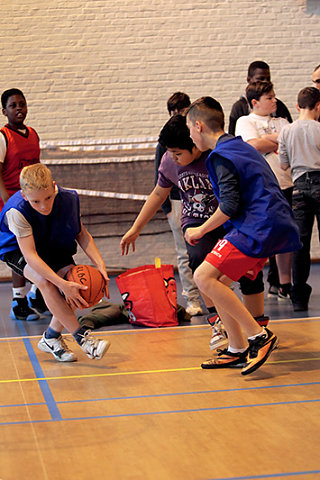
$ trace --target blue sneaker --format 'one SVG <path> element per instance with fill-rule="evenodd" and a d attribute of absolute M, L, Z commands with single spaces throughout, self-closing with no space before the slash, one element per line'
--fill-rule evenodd
<path fill-rule="evenodd" d="M 34 321 L 39 319 L 39 315 L 33 310 L 28 306 L 28 302 L 26 297 L 22 297 L 24 298 L 13 298 L 11 306 L 10 317 L 11 319 L 16 320 Z"/>
<path fill-rule="evenodd" d="M 52 315 L 47 306 L 45 302 L 39 289 L 37 289 L 36 292 L 29 291 L 27 295 L 27 298 L 29 307 L 35 310 L 41 315 L 47 316 L 51 316 Z"/>

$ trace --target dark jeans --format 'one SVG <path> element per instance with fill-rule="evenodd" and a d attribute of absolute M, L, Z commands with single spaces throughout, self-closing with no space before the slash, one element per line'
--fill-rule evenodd
<path fill-rule="evenodd" d="M 320 171 L 306 172 L 294 182 L 293 201 L 293 210 L 295 218 L 299 228 L 300 235 L 300 239 L 303 245 L 301 249 L 293 253 L 293 292 L 295 297 L 302 297 L 301 301 L 309 301 L 305 294 L 305 286 L 310 273 L 310 246 L 314 221 L 316 216 L 320 242 Z"/>
<path fill-rule="evenodd" d="M 269 268 L 268 273 L 267 280 L 270 285 L 271 286 L 280 287 L 280 283 L 278 269 L 276 261 L 275 256 L 269 258 Z M 284 189 L 282 191 L 283 195 L 284 195 L 288 202 L 291 207 L 292 205 L 292 201 L 293 187 L 288 187 L 290 188 Z"/>

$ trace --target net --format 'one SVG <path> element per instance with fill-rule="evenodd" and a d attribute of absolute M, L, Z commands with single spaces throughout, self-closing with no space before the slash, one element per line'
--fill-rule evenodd
<path fill-rule="evenodd" d="M 154 154 L 156 145 L 155 141 L 129 143 L 98 145 L 84 145 L 79 146 L 61 145 L 51 148 L 46 147 L 42 149 L 41 161 L 49 167 L 57 184 L 66 188 L 76 189 L 80 197 L 82 221 L 94 238 L 108 266 L 115 270 L 121 270 L 145 263 L 153 262 L 155 256 L 164 256 L 164 260 L 176 264 L 172 235 L 167 219 L 160 209 L 144 229 L 136 245 L 137 255 L 133 256 L 121 257 L 119 244 L 122 236 L 131 226 L 148 195 L 154 187 Z"/>

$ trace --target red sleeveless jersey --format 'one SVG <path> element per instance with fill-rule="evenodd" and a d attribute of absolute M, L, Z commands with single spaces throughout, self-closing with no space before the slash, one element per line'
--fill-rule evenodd
<path fill-rule="evenodd" d="M 7 147 L 7 151 L 5 159 L 3 163 L 2 173 L 3 181 L 10 196 L 12 195 L 20 189 L 19 178 L 21 170 L 25 167 L 40 162 L 40 153 L 39 138 L 35 130 L 30 127 L 26 127 L 26 133 L 14 130 L 7 125 L 0 129 L 5 138 Z M 3 205 L 2 199 L 0 197 L 0 210 L 2 209 Z"/>

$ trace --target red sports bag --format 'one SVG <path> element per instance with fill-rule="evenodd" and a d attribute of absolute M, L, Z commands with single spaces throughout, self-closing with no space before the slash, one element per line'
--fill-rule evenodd
<path fill-rule="evenodd" d="M 160 265 L 157 261 L 157 267 L 154 265 L 147 265 L 131 269 L 117 277 L 116 281 L 124 303 L 129 313 L 129 321 L 133 324 L 151 327 L 157 327 L 174 326 L 178 325 L 177 314 L 177 305 L 176 284 L 172 265 Z"/>

